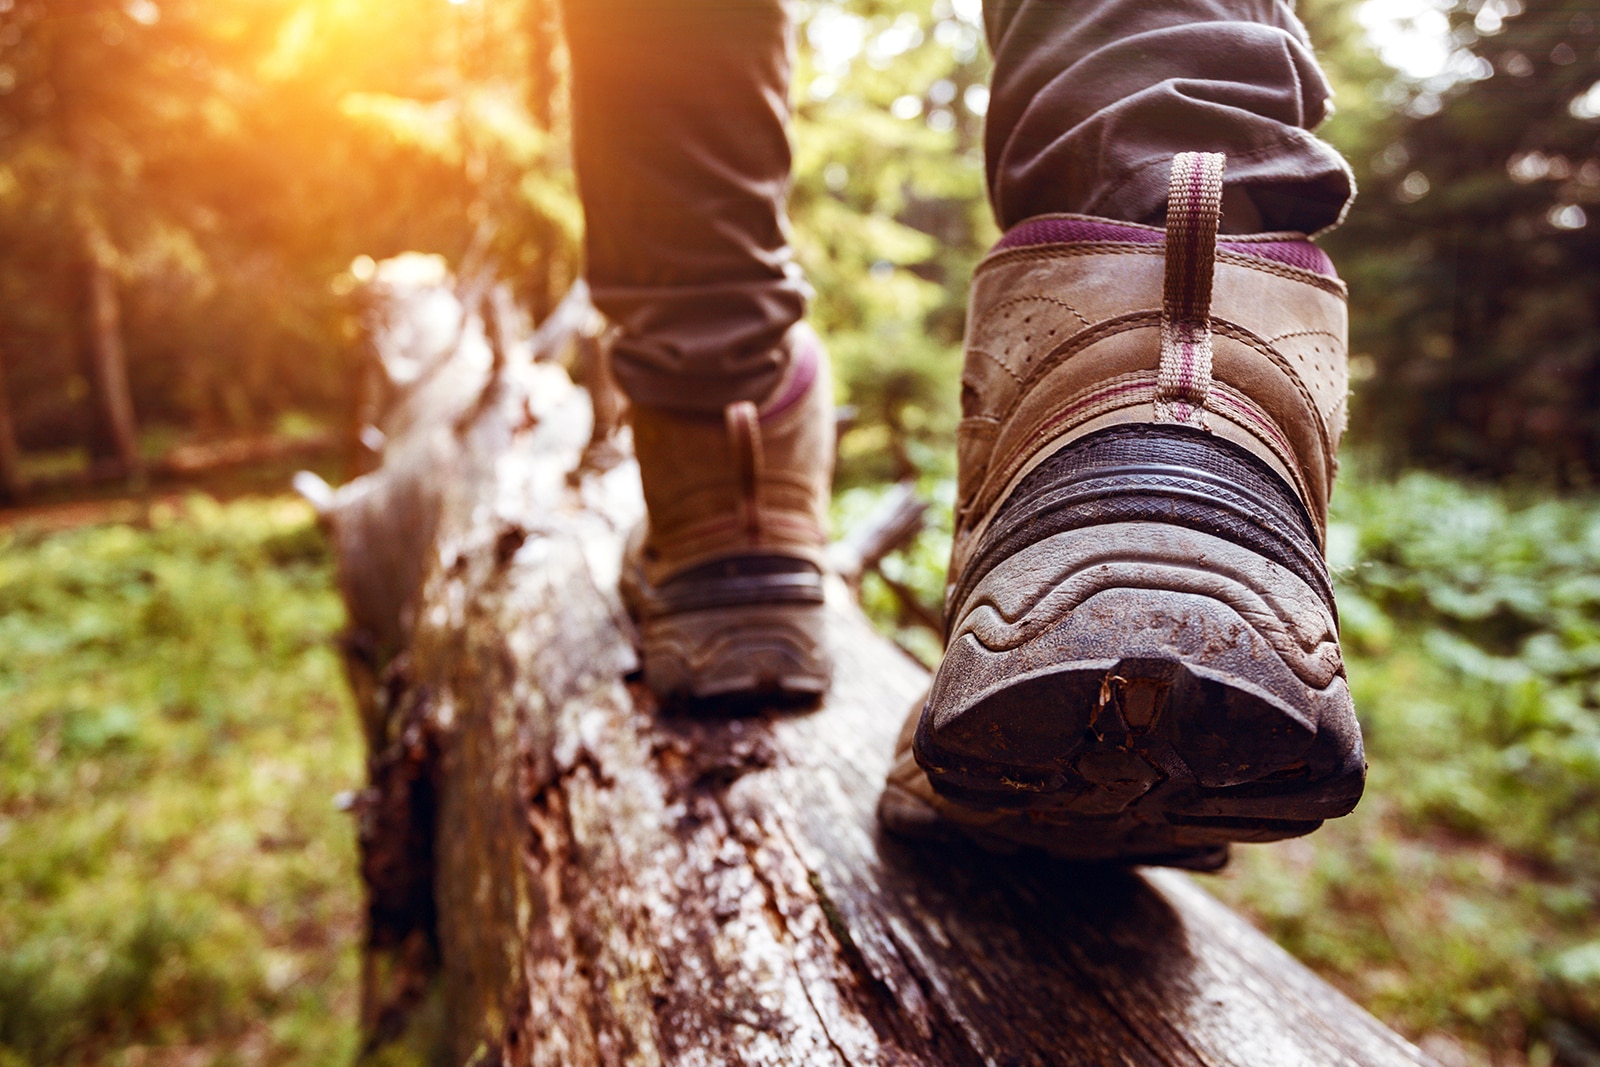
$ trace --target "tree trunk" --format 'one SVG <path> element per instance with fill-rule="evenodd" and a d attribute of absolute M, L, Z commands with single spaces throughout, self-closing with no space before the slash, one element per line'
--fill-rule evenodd
<path fill-rule="evenodd" d="M 530 116 L 542 132 L 555 135 L 556 102 L 561 86 L 556 64 L 556 54 L 561 35 L 555 0 L 526 0 L 523 35 L 528 47 L 528 104 Z M 524 275 L 529 300 L 529 312 L 536 323 L 544 321 L 553 306 L 552 280 L 553 266 L 551 253 L 546 251 L 537 256 Z M 556 247 L 557 235 L 551 220 L 542 217 L 534 221 L 532 237 L 537 246 L 548 250 Z"/>
<path fill-rule="evenodd" d="M 320 501 L 334 538 L 350 615 L 349 662 L 371 746 L 371 785 L 357 801 L 370 908 L 366 1025 L 377 1040 L 399 1033 L 435 975 L 445 1062 L 478 1064 L 1157 1065 L 1421 1064 L 1425 1058 L 1179 874 L 1082 867 L 955 847 L 916 848 L 883 835 L 872 813 L 902 716 L 927 686 L 927 672 L 874 633 L 839 582 L 829 592 L 837 682 L 820 709 L 716 719 L 660 712 L 630 674 L 637 663 L 614 589 L 623 536 L 643 511 L 632 461 L 603 472 L 576 470 L 591 431 L 587 399 L 556 366 L 494 359 L 474 319 L 458 340 L 448 287 L 389 287 L 376 349 L 392 366 L 423 370 L 386 420 L 384 465 Z"/>
<path fill-rule="evenodd" d="M 21 455 L 17 444 L 7 389 L 4 348 L 0 348 L 0 501 L 15 502 L 22 500 L 27 490 L 26 480 L 21 468 Z"/>
<path fill-rule="evenodd" d="M 84 351 L 95 406 L 96 446 L 91 448 L 92 455 L 108 454 L 122 476 L 135 480 L 144 472 L 123 344 L 119 291 L 111 263 L 113 254 L 106 236 L 93 224 L 85 224 L 83 237 L 84 293 L 85 304 Z"/>

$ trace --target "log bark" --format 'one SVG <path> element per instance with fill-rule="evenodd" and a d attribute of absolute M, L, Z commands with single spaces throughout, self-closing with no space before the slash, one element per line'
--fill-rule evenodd
<path fill-rule="evenodd" d="M 624 534 L 642 515 L 636 468 L 578 469 L 592 427 L 588 400 L 557 365 L 495 359 L 475 319 L 458 337 L 447 284 L 383 291 L 389 312 L 375 347 L 397 366 L 426 368 L 388 419 L 382 467 L 321 501 L 335 540 L 352 626 L 347 650 L 371 748 L 371 785 L 357 800 L 370 905 L 366 1022 L 375 1039 L 397 1034 L 432 982 L 443 1010 L 443 1059 L 472 1064 L 1161 1065 L 1391 1065 L 1427 1063 L 1423 1056 L 1178 873 L 1083 867 L 954 847 L 919 849 L 883 835 L 872 814 L 902 716 L 925 689 L 927 672 L 874 633 L 839 581 L 830 592 L 838 681 L 820 708 L 717 719 L 661 713 L 630 674 L 637 663 L 614 588 Z"/>

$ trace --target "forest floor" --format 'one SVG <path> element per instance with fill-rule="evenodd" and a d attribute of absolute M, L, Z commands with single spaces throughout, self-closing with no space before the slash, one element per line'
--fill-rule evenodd
<path fill-rule="evenodd" d="M 361 901 L 352 824 L 335 799 L 363 783 L 360 738 L 333 643 L 343 623 L 326 545 L 307 506 L 289 497 L 245 497 L 225 503 L 197 494 L 78 516 L 91 522 L 71 529 L 63 514 L 0 523 L 0 1064 L 327 1064 L 354 1058 Z M 1240 849 L 1230 870 L 1202 883 L 1445 1064 L 1592 1064 L 1600 1035 L 1600 629 L 1600 501 L 1529 502 L 1417 475 L 1396 482 L 1351 478 L 1341 490 L 1329 549 L 1339 575 L 1345 647 L 1373 763 L 1367 798 L 1355 814 L 1302 841 Z M 944 543 L 937 529 L 888 567 L 909 585 L 936 590 Z M 896 609 L 884 588 L 868 585 L 866 601 L 891 630 Z M 871 502 L 860 490 L 841 497 L 842 522 Z M 927 637 L 903 630 L 903 643 L 927 653 Z"/>
<path fill-rule="evenodd" d="M 44 532 L 24 524 L 0 528 L 0 1065 L 63 1063 L 144 1064 L 338 1064 L 354 1060 L 361 903 L 353 825 L 333 798 L 362 784 L 362 743 L 333 640 L 344 623 L 325 543 L 308 507 L 293 499 L 243 499 L 227 504 L 195 496 L 143 506 L 137 521 Z"/>

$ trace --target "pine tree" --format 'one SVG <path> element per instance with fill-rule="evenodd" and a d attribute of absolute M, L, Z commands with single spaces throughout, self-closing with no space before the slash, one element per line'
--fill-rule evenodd
<path fill-rule="evenodd" d="M 1451 11 L 1458 84 L 1441 92 L 1421 91 L 1388 129 L 1393 138 L 1378 151 L 1357 161 L 1364 178 L 1363 198 L 1338 241 L 1353 289 L 1355 367 L 1374 374 L 1358 391 L 1357 424 L 1368 437 L 1402 458 L 1494 475 L 1530 474 L 1571 484 L 1592 484 L 1600 469 L 1600 15 L 1587 0 L 1479 0 Z"/>
<path fill-rule="evenodd" d="M 82 442 L 93 428 L 107 453 L 137 457 L 128 411 L 136 407 L 143 419 L 218 432 L 270 428 L 283 412 L 299 410 L 333 419 L 347 401 L 351 377 L 340 283 L 354 257 L 421 250 L 460 260 L 476 231 L 492 232 L 499 269 L 521 281 L 531 305 L 545 306 L 575 275 L 578 216 L 566 154 L 559 63 L 530 49 L 554 49 L 549 1 L 347 0 L 0 0 L 0 344 L 5 344 L 18 437 L 36 447 Z M 126 352 L 126 402 L 108 403 L 118 348 Z M 540 42 L 521 36 L 525 24 L 543 29 Z M 85 409 L 107 413 L 86 427 Z"/>

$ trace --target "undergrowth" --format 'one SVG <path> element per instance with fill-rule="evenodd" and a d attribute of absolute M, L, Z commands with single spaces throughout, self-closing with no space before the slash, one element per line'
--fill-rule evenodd
<path fill-rule="evenodd" d="M 1357 471 L 1337 493 L 1328 546 L 1338 588 L 1344 649 L 1371 765 L 1366 797 L 1355 813 L 1300 841 L 1238 848 L 1229 872 L 1205 884 L 1375 1013 L 1453 1064 L 1600 1064 L 1600 621 L 1600 499 L 1521 500 L 1514 494 L 1414 473 L 1393 482 L 1364 478 Z M 947 477 L 922 486 L 946 505 L 916 546 L 883 564 L 892 580 L 936 605 L 949 548 Z M 938 639 L 912 622 L 899 597 L 884 583 L 867 580 L 862 601 L 881 627 L 924 662 L 937 662 Z M 878 491 L 862 488 L 841 494 L 835 517 L 844 529 L 868 514 Z"/>
<path fill-rule="evenodd" d="M 181 507 L 153 507 L 146 527 L 112 525 L 41 536 L 0 530 L 0 1064 L 343 1063 L 353 1060 L 360 900 L 352 825 L 332 804 L 333 794 L 360 784 L 360 738 L 332 640 L 343 621 L 326 546 L 307 507 L 284 499 L 216 503 L 197 495 Z"/>
<path fill-rule="evenodd" d="M 341 622 L 325 544 L 304 507 L 284 499 L 217 504 L 198 496 L 181 508 L 154 509 L 146 527 L 108 526 L 45 536 L 0 532 L 0 1064 L 337 1063 L 352 1061 L 360 901 L 352 829 L 330 797 L 359 783 L 361 746 L 331 640 Z M 1329 545 L 1339 587 L 1344 645 L 1372 765 L 1367 796 L 1356 813 L 1301 841 L 1239 849 L 1230 872 L 1205 884 L 1373 1011 L 1450 1062 L 1472 1064 L 1596 1063 L 1600 1025 L 1600 500 L 1521 501 L 1508 494 L 1415 474 L 1393 482 L 1348 478 L 1336 498 Z M 949 535 L 938 510 L 933 530 L 884 569 L 918 597 L 937 602 Z M 920 656 L 937 652 L 884 583 L 868 582 L 863 596 L 880 623 Z M 874 491 L 843 492 L 835 512 L 846 528 L 872 507 Z M 948 504 L 946 480 L 923 487 Z"/>
<path fill-rule="evenodd" d="M 1515 495 L 1415 473 L 1390 483 L 1350 479 L 1336 494 L 1329 549 L 1338 588 L 1345 656 L 1371 763 L 1366 797 L 1355 813 L 1301 842 L 1241 849 L 1232 873 L 1212 885 L 1221 896 L 1251 912 L 1274 937 L 1398 1028 L 1428 1041 L 1442 1059 L 1465 1063 L 1600 1063 L 1600 653 L 1600 499 L 1522 501 Z"/>

